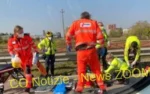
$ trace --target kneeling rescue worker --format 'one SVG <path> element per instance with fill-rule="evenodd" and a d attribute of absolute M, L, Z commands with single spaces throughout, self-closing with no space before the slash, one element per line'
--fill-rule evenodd
<path fill-rule="evenodd" d="M 20 26 L 16 26 L 14 29 L 14 35 L 11 36 L 8 41 L 8 49 L 9 53 L 13 59 L 14 55 L 16 58 L 16 56 L 21 59 L 21 67 L 23 70 L 25 74 L 26 82 L 26 87 L 25 92 L 29 92 L 31 87 L 32 87 L 32 77 L 31 70 L 33 55 L 32 49 L 34 49 L 34 51 L 38 53 L 38 49 L 37 48 L 32 40 L 32 38 L 28 35 L 30 34 L 24 34 L 23 28 Z"/>
<path fill-rule="evenodd" d="M 77 52 L 77 63 L 78 81 L 77 86 L 75 90 L 75 92 L 82 92 L 84 85 L 85 79 L 83 79 L 86 72 L 86 68 L 87 64 L 89 66 L 91 71 L 97 76 L 100 76 L 101 74 L 100 68 L 100 64 L 98 59 L 97 52 L 95 47 L 97 39 L 102 46 L 104 43 L 104 38 L 102 32 L 99 27 L 97 23 L 98 22 L 89 18 L 91 18 L 89 13 L 87 12 L 83 12 L 81 15 L 81 19 L 74 21 L 69 30 L 67 33 L 66 37 L 66 41 L 68 50 L 70 50 L 72 48 L 71 41 L 72 37 L 75 37 L 76 45 L 75 43 L 75 48 Z M 100 90 L 99 94 L 104 94 L 105 91 L 106 93 L 106 88 L 102 79 L 96 79 L 98 85 Z"/>
<path fill-rule="evenodd" d="M 140 56 L 140 52 L 141 48 L 140 50 L 141 45 L 140 44 L 140 40 L 135 36 L 129 36 L 126 40 L 124 54 L 124 58 L 129 67 L 133 67 L 133 66 L 137 65 L 137 61 L 139 60 Z M 129 60 L 129 54 L 132 53 L 134 54 L 133 60 L 134 58 L 134 61 L 130 63 Z"/>
<path fill-rule="evenodd" d="M 105 73 L 114 73 L 116 70 L 117 74 L 118 75 L 114 78 L 117 80 L 118 80 L 118 84 L 123 84 L 121 83 L 128 84 L 129 83 L 129 79 L 125 79 L 128 78 L 129 75 L 127 70 L 129 69 L 129 68 L 126 62 L 125 63 L 122 59 L 115 57 L 110 53 L 108 55 L 107 53 L 106 59 L 108 64 L 110 65 L 106 71 L 105 69 Z"/>

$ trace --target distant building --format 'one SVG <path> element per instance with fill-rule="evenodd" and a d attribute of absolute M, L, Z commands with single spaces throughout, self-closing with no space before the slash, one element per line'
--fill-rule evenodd
<path fill-rule="evenodd" d="M 116 24 L 110 24 L 108 25 L 107 25 L 106 29 L 108 34 L 110 34 L 110 31 L 115 30 L 116 30 Z"/>
<path fill-rule="evenodd" d="M 109 26 L 108 24 L 108 29 L 112 30 L 116 30 L 116 24 L 110 24 Z"/>
<path fill-rule="evenodd" d="M 129 30 L 130 29 L 123 29 L 123 34 L 127 34 Z"/>
<path fill-rule="evenodd" d="M 121 28 L 117 28 L 114 30 L 118 31 L 119 30 L 123 31 L 124 30 L 120 27 Z"/>

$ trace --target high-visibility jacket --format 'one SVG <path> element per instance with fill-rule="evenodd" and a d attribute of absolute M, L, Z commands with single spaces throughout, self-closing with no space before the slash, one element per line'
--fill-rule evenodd
<path fill-rule="evenodd" d="M 101 44 L 102 43 L 103 45 L 104 41 L 104 38 L 102 32 L 99 27 L 97 23 L 97 21 L 89 19 L 80 19 L 75 21 L 74 21 L 70 28 L 69 29 L 66 35 L 66 41 L 67 45 L 71 45 L 71 41 L 72 37 L 74 37 L 76 41 L 74 42 L 76 42 L 75 47 L 77 47 L 77 46 L 82 44 L 86 44 L 91 46 L 91 45 L 95 46 L 96 45 L 96 41 L 99 40 Z"/>
<path fill-rule="evenodd" d="M 108 40 L 108 35 L 105 28 L 103 27 L 101 27 L 103 35 L 104 35 L 105 41 L 106 43 Z"/>
<path fill-rule="evenodd" d="M 130 52 L 128 52 L 131 46 L 132 42 L 135 42 L 133 41 L 137 42 L 138 46 L 137 54 L 136 55 L 135 60 L 137 61 L 139 58 L 140 54 L 140 50 L 141 46 L 140 41 L 136 36 L 129 36 L 126 40 L 124 52 L 124 58 L 126 62 L 129 62 L 128 57 L 128 53 Z"/>
<path fill-rule="evenodd" d="M 128 67 L 127 63 L 122 60 L 122 59 L 115 57 L 110 64 L 110 65 L 106 71 L 104 72 L 109 73 L 115 70 L 123 70 L 121 71 L 126 70 L 128 69 Z"/>
<path fill-rule="evenodd" d="M 29 35 L 30 34 L 24 34 L 24 37 L 19 39 L 14 36 L 14 35 L 9 38 L 8 43 L 8 50 L 10 55 L 15 55 L 17 54 L 21 60 L 21 65 L 23 69 L 24 67 L 25 69 L 26 65 L 32 66 L 33 53 L 32 50 L 33 49 L 37 52 L 38 50 L 32 39 Z"/>
<path fill-rule="evenodd" d="M 107 47 L 108 37 L 108 35 L 104 27 L 101 27 L 102 32 L 104 37 L 104 46 Z M 96 46 L 96 48 L 100 48 L 101 47 L 99 43 L 97 43 Z"/>
<path fill-rule="evenodd" d="M 43 49 L 46 55 L 54 55 L 56 51 L 56 45 L 54 41 L 47 39 L 49 38 L 44 38 L 38 45 L 38 47 L 40 50 Z"/>

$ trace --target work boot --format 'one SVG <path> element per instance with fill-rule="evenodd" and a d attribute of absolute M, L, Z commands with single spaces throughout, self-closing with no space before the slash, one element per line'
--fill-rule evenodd
<path fill-rule="evenodd" d="M 105 81 L 106 86 L 108 87 L 112 86 L 112 82 L 110 81 Z"/>

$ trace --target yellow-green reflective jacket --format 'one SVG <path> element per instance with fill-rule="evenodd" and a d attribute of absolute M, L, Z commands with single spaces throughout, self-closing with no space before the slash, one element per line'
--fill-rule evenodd
<path fill-rule="evenodd" d="M 140 50 L 141 46 L 140 41 L 136 36 L 129 36 L 126 40 L 124 52 L 124 58 L 126 62 L 129 62 L 128 57 L 128 50 L 129 50 L 132 43 L 132 42 L 136 41 L 134 42 L 137 42 L 138 46 L 137 54 L 136 55 L 135 60 L 138 60 L 140 55 Z"/>
<path fill-rule="evenodd" d="M 45 50 L 45 54 L 48 55 L 54 55 L 56 51 L 56 45 L 54 41 L 50 41 L 48 38 L 44 38 L 38 45 L 38 47 L 40 50 L 43 49 Z"/>
<path fill-rule="evenodd" d="M 110 65 L 106 71 L 104 72 L 109 73 L 115 70 L 123 70 L 121 71 L 125 70 L 128 70 L 128 66 L 127 63 L 122 60 L 122 59 L 115 57 L 110 64 Z"/>
<path fill-rule="evenodd" d="M 106 47 L 107 47 L 108 37 L 108 35 L 105 29 L 105 28 L 102 27 L 101 29 L 103 34 L 104 38 L 105 41 L 103 42 L 105 42 L 104 45 Z M 96 44 L 96 48 L 100 48 L 101 47 L 100 44 Z"/>

